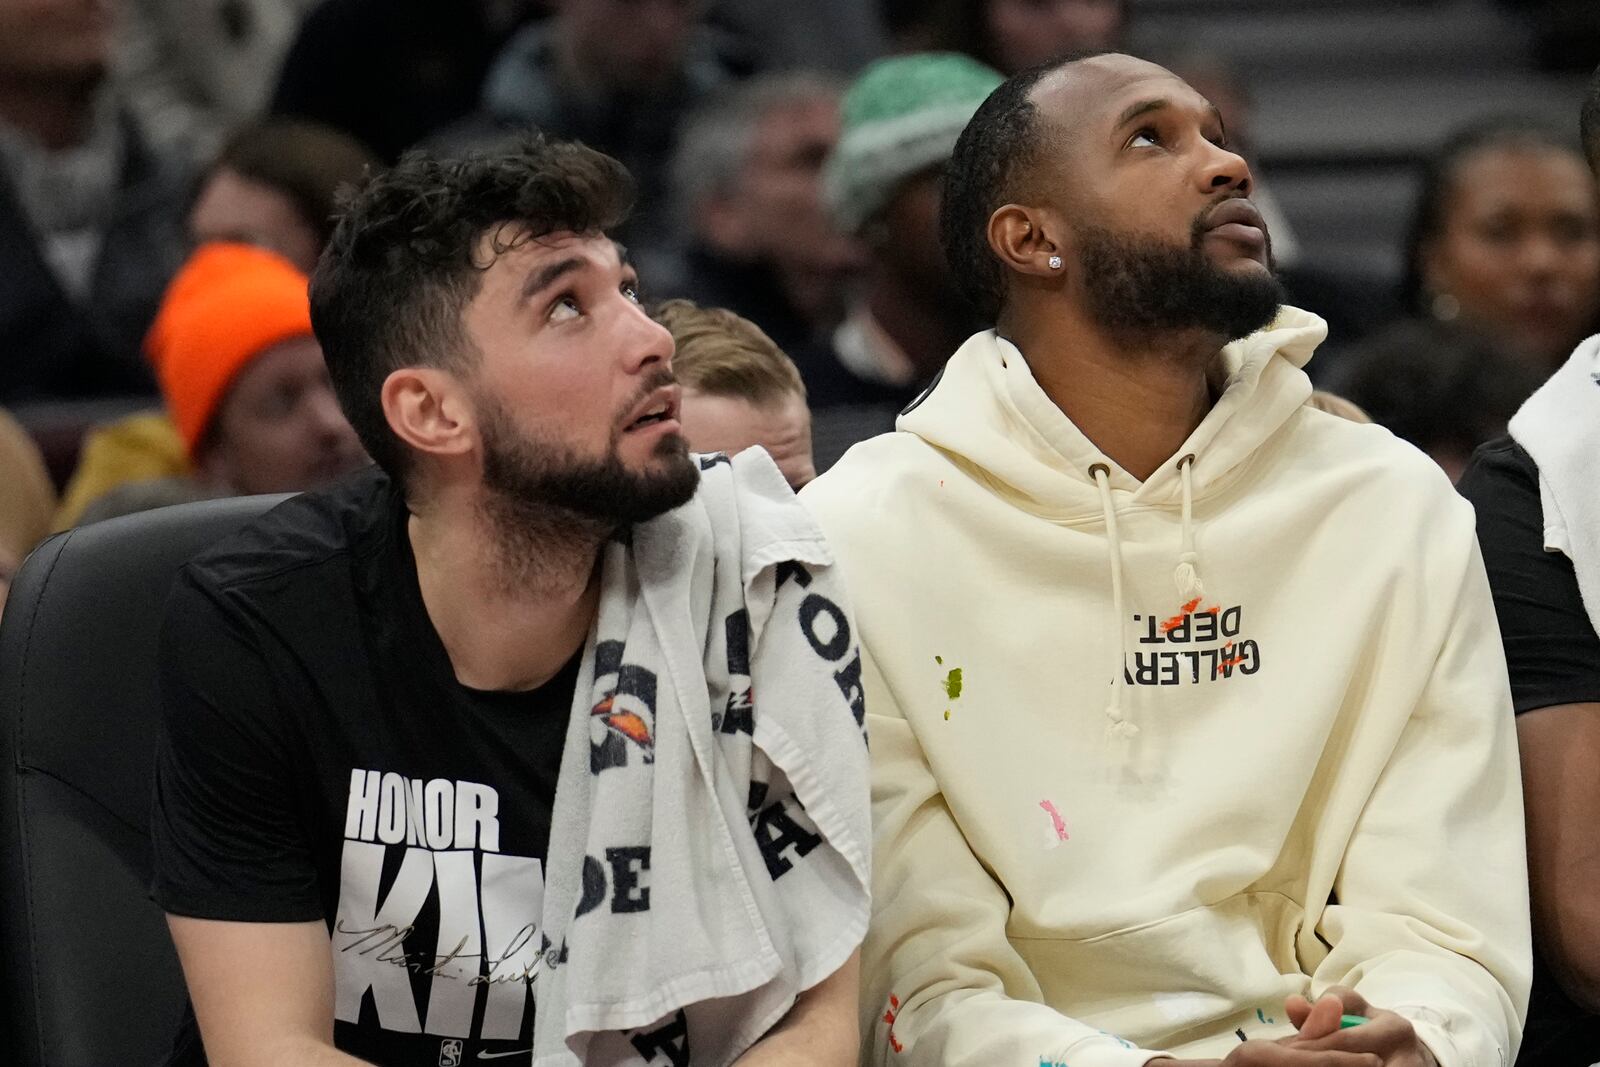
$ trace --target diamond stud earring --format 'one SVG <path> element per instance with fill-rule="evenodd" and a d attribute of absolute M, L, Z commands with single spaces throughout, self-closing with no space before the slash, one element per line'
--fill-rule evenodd
<path fill-rule="evenodd" d="M 1058 255 L 1051 255 L 1048 260 L 1048 265 L 1050 269 L 1057 270 L 1061 269 L 1063 262 L 1062 257 Z"/>

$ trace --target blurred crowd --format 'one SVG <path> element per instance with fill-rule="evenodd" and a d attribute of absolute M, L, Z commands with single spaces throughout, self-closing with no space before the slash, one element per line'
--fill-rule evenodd
<path fill-rule="evenodd" d="M 1004 76 L 1064 52 L 1123 46 L 1139 4 L 1108 0 L 488 0 L 0 0 L 0 450 L 4 450 L 0 576 L 48 530 L 203 495 L 306 489 L 364 462 L 322 372 L 303 293 L 344 188 L 419 147 L 441 155 L 498 146 L 530 127 L 581 140 L 621 159 L 637 179 L 637 208 L 622 234 L 652 300 L 726 310 L 797 370 L 793 395 L 804 397 L 805 442 L 774 400 L 762 416 L 795 436 L 796 471 L 825 470 L 851 443 L 885 430 L 979 322 L 962 299 L 937 242 L 941 169 L 966 118 Z M 1272 227 L 1278 265 L 1295 302 L 1331 321 L 1334 338 L 1310 369 L 1315 381 L 1426 451 L 1453 474 L 1600 320 L 1600 226 L 1594 182 L 1572 135 L 1514 118 L 1457 132 L 1421 174 L 1401 282 L 1390 291 L 1341 284 L 1305 259 L 1263 173 L 1254 196 Z M 1596 35 L 1591 5 L 1504 0 L 1533 26 L 1543 63 L 1583 65 Z M 1251 97 L 1246 77 L 1221 57 L 1197 53 L 1163 58 L 1222 109 L 1232 141 L 1251 153 Z"/>

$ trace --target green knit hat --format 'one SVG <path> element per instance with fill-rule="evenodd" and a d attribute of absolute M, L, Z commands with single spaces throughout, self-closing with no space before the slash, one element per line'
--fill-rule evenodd
<path fill-rule="evenodd" d="M 936 164 L 948 160 L 961 133 L 981 103 L 1004 81 L 1000 74 L 973 59 L 954 53 L 924 53 L 883 58 L 867 67 L 849 89 L 843 101 L 843 133 L 825 169 L 823 195 L 839 226 L 854 234 L 892 199 L 901 183 Z"/>

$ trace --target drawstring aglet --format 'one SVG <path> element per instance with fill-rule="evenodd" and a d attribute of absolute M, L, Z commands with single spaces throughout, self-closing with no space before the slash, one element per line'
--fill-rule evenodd
<path fill-rule="evenodd" d="M 1180 599 L 1185 602 L 1204 597 L 1204 586 L 1197 569 L 1198 555 L 1193 551 L 1185 551 L 1180 555 L 1178 564 L 1174 573 L 1174 580 Z"/>
<path fill-rule="evenodd" d="M 1104 710 L 1109 721 L 1106 730 L 1108 737 L 1115 740 L 1127 741 L 1138 735 L 1139 727 L 1122 717 L 1120 709 L 1111 705 Z"/>

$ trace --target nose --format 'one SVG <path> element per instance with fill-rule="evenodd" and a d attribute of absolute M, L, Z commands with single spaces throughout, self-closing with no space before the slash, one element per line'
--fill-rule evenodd
<path fill-rule="evenodd" d="M 1540 233 L 1531 235 L 1522 242 L 1518 259 L 1523 270 L 1530 276 L 1540 280 L 1545 280 L 1559 273 L 1564 264 L 1564 255 L 1556 240 L 1547 234 Z"/>
<path fill-rule="evenodd" d="M 312 428 L 320 439 L 332 443 L 344 438 L 354 441 L 354 432 L 340 407 L 331 386 L 323 385 L 309 391 L 307 402 Z"/>
<path fill-rule="evenodd" d="M 1205 140 L 1204 156 L 1197 174 L 1197 180 L 1205 193 L 1210 194 L 1224 190 L 1233 191 L 1242 196 L 1250 194 L 1252 187 L 1252 175 L 1248 164 L 1241 155 Z"/>
<path fill-rule="evenodd" d="M 624 354 L 625 370 L 630 373 L 638 373 L 659 365 L 669 369 L 676 348 L 671 332 L 650 317 L 641 306 L 630 302 L 624 317 L 624 337 L 620 349 Z"/>

